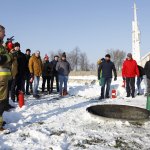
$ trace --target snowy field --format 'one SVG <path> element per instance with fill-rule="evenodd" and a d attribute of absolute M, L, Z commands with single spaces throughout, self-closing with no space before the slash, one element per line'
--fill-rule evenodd
<path fill-rule="evenodd" d="M 146 97 L 142 96 L 137 96 L 134 99 L 130 98 L 125 98 L 126 94 L 125 89 L 121 87 L 122 83 L 122 79 L 121 78 L 116 81 L 112 83 L 112 88 L 117 89 L 117 99 L 109 99 L 101 101 L 94 100 L 99 97 L 100 93 L 100 88 L 97 82 L 94 82 L 98 78 L 91 76 L 93 77 L 71 77 L 72 81 L 69 82 L 69 96 L 59 99 L 57 94 L 42 96 L 41 100 L 36 100 L 31 97 L 26 98 L 25 106 L 20 109 L 16 103 L 17 108 L 9 112 L 4 112 L 4 119 L 7 123 L 4 127 L 10 130 L 10 133 L 0 134 L 0 149 L 3 150 L 80 150 L 84 149 L 91 150 L 111 150 L 115 149 L 128 150 L 137 150 L 135 149 L 144 150 L 150 150 L 150 121 L 144 122 L 131 123 L 127 121 L 115 120 L 111 120 L 93 116 L 89 114 L 86 110 L 87 107 L 97 104 L 124 104 L 146 108 Z M 75 82 L 76 78 L 80 79 L 80 82 Z M 84 80 L 92 80 L 88 82 Z M 145 88 L 143 83 L 142 88 Z"/>

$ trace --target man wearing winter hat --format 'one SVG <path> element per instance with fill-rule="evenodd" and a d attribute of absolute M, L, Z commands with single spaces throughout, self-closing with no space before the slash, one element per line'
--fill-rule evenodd
<path fill-rule="evenodd" d="M 127 59 L 124 61 L 122 69 L 122 77 L 125 78 L 126 82 L 126 86 L 127 96 L 128 97 L 132 96 L 133 99 L 135 96 L 135 77 L 138 76 L 139 78 L 139 70 L 137 64 L 137 63 L 134 59 L 133 61 L 132 54 L 130 53 L 127 54 Z"/>
<path fill-rule="evenodd" d="M 98 70 L 98 80 L 104 81 L 101 83 L 101 95 L 99 99 L 100 100 L 101 100 L 105 98 L 110 98 L 109 94 L 111 82 L 112 80 L 112 70 L 114 73 L 114 79 L 116 82 L 117 78 L 117 74 L 116 69 L 114 64 L 111 60 L 110 61 L 111 57 L 108 53 L 105 57 L 105 61 L 104 61 L 99 65 Z M 105 92 L 105 86 L 107 86 L 106 89 L 106 95 Z M 102 76 L 100 76 L 101 70 L 102 72 Z"/>
<path fill-rule="evenodd" d="M 53 62 L 52 60 L 51 63 L 53 67 L 53 70 L 51 80 L 51 92 L 53 92 L 53 88 L 54 78 L 56 79 L 56 84 L 57 92 L 59 92 L 59 81 L 58 72 L 56 70 L 56 66 L 58 62 L 59 56 L 57 55 L 55 55 L 54 58 Z"/>
<path fill-rule="evenodd" d="M 28 64 L 29 66 L 29 61 L 31 57 L 31 50 L 30 49 L 26 49 L 26 54 L 25 54 L 27 62 L 27 66 L 26 77 L 26 84 L 25 91 L 26 95 L 30 95 L 32 93 L 29 93 L 32 92 L 32 83 L 30 81 L 30 73 L 29 68 Z M 29 91 L 29 86 L 30 88 L 30 92 Z"/>
<path fill-rule="evenodd" d="M 25 54 L 21 52 L 20 47 L 20 43 L 16 42 L 14 45 L 14 48 L 17 53 L 17 58 L 18 68 L 18 72 L 16 76 L 16 88 L 17 86 L 16 91 L 17 97 L 18 99 L 19 91 L 25 92 L 24 85 L 25 85 L 25 81 L 27 69 L 27 60 Z M 14 100 L 15 102 L 15 99 Z"/>
<path fill-rule="evenodd" d="M 66 53 L 65 52 L 62 54 L 61 61 L 58 62 L 56 66 L 56 71 L 58 71 L 59 77 L 60 87 L 59 85 L 60 95 L 63 96 L 67 95 L 67 87 L 68 77 L 71 70 L 70 64 L 69 63 L 66 59 Z M 64 83 L 64 89 L 63 89 L 62 85 L 63 86 Z"/>

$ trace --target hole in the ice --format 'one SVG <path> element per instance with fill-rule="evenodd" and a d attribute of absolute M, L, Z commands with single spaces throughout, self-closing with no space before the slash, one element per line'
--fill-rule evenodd
<path fill-rule="evenodd" d="M 96 105 L 94 106 L 89 107 L 88 106 L 87 111 L 90 113 L 94 115 L 95 115 L 103 117 L 118 119 L 131 120 L 135 121 L 149 119 L 150 111 L 148 111 L 148 110 L 136 107 L 123 105 Z"/>

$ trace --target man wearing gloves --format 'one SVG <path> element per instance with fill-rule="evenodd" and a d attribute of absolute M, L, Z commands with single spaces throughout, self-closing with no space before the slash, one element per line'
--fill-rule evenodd
<path fill-rule="evenodd" d="M 116 69 L 114 64 L 110 59 L 111 57 L 108 53 L 105 57 L 105 61 L 104 61 L 99 65 L 98 70 L 98 80 L 101 80 L 102 77 L 103 79 L 103 83 L 101 85 L 101 95 L 99 99 L 100 100 L 104 99 L 105 98 L 110 98 L 109 94 L 111 82 L 112 80 L 112 70 L 114 73 L 114 80 L 117 80 L 117 74 Z M 102 70 L 102 75 L 100 79 L 100 75 L 100 74 Z M 105 86 L 107 86 L 106 89 L 106 94 L 105 91 Z"/>

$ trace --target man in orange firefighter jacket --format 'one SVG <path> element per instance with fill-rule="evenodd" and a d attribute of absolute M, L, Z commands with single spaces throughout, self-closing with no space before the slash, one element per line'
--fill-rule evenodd
<path fill-rule="evenodd" d="M 8 82 L 11 76 L 11 70 L 10 72 L 11 63 L 10 63 L 13 58 L 14 57 L 10 54 L 8 54 L 8 53 L 2 44 L 3 44 L 3 40 L 5 36 L 5 29 L 1 24 L 0 27 L 0 131 L 2 131 L 4 130 L 3 126 L 2 128 L 3 120 L 2 116 L 5 109 L 6 101 L 7 101 L 8 87 Z"/>

